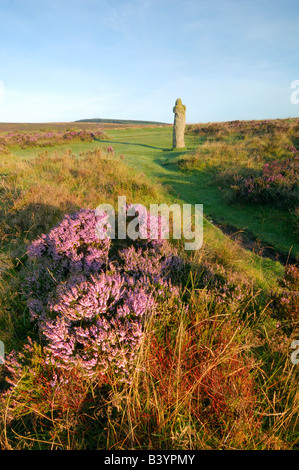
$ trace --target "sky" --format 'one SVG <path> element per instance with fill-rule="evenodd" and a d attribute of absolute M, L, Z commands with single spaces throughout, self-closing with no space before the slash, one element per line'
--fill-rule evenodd
<path fill-rule="evenodd" d="M 299 94 L 299 0 L 78 0 L 0 0 L 0 122 L 65 122 L 91 118 L 146 120 L 172 123 L 174 101 L 180 97 L 186 106 L 186 123 L 299 117 Z"/>

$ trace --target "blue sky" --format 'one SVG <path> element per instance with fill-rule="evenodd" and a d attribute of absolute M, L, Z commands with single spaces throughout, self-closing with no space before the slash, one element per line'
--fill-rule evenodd
<path fill-rule="evenodd" d="M 0 122 L 35 122 L 72 121 L 77 119 L 98 117 L 103 118 L 138 119 L 173 122 L 172 106 L 179 96 L 187 108 L 186 118 L 188 123 L 248 119 L 299 117 L 299 104 L 291 104 L 291 82 L 299 79 L 299 0 L 49 0 L 0 0 Z"/>

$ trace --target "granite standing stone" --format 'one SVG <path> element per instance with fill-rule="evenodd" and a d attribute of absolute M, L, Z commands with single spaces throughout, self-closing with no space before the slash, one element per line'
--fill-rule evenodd
<path fill-rule="evenodd" d="M 173 134 L 173 148 L 184 148 L 185 146 L 184 138 L 185 124 L 185 120 L 186 106 L 182 104 L 182 102 L 180 98 L 178 98 L 175 103 L 175 107 L 174 105 L 173 111 L 175 115 L 174 119 Z"/>

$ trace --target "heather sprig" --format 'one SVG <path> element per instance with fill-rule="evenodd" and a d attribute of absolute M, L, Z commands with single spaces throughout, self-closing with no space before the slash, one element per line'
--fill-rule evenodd
<path fill-rule="evenodd" d="M 298 204 L 299 198 L 298 187 L 299 165 L 299 158 L 295 152 L 293 158 L 286 158 L 282 160 L 276 160 L 269 163 L 265 163 L 259 176 L 250 176 L 247 178 L 241 178 L 233 187 L 236 199 L 248 202 L 255 202 L 264 204 L 269 202 L 280 203 L 287 203 L 292 206 Z"/>

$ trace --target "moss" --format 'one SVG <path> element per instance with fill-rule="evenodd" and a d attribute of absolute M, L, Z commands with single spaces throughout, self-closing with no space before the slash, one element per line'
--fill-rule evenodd
<path fill-rule="evenodd" d="M 182 102 L 180 98 L 178 98 L 175 103 L 175 105 L 173 109 L 174 114 L 175 113 L 179 112 L 184 113 L 186 112 L 186 106 L 182 104 Z"/>

